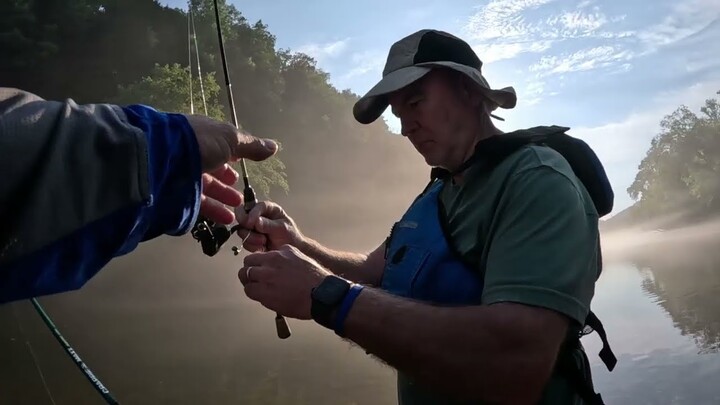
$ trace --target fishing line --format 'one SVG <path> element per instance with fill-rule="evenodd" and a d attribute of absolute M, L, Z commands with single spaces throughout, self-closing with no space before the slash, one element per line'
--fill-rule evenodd
<path fill-rule="evenodd" d="M 208 112 L 205 94 L 200 60 L 198 43 L 197 42 L 197 37 L 191 1 L 188 1 L 188 54 L 189 60 L 188 64 L 190 71 L 190 75 L 191 89 L 192 87 L 192 58 L 191 54 L 192 42 L 194 44 L 200 91 L 203 105 L 204 113 L 207 117 Z M 192 92 L 190 95 L 191 99 L 191 113 L 194 113 L 192 96 Z"/>
<path fill-rule="evenodd" d="M 31 301 L 36 310 L 46 325 L 53 334 L 56 339 L 61 345 L 67 354 L 73 359 L 75 364 L 83 373 L 88 380 L 92 383 L 94 388 L 98 391 L 105 400 L 107 404 L 114 405 L 119 404 L 104 385 L 87 366 L 82 360 L 75 350 L 72 348 L 54 324 L 51 319 L 39 303 L 36 298 L 32 298 Z"/>
<path fill-rule="evenodd" d="M 12 302 L 10 306 L 21 336 L 24 339 L 36 370 L 37 371 L 45 391 L 52 404 L 55 405 L 56 403 L 50 391 L 36 355 L 35 354 L 30 342 L 25 333 L 16 311 L 15 306 Z"/>
<path fill-rule="evenodd" d="M 189 70 L 188 72 L 189 92 L 190 114 L 194 114 L 193 86 L 192 73 L 192 39 L 190 19 L 188 19 L 188 24 L 187 28 L 188 32 L 188 66 Z M 189 8 L 190 13 L 190 2 L 188 2 Z"/>

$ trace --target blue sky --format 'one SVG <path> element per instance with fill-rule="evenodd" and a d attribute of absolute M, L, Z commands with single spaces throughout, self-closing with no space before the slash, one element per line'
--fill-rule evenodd
<path fill-rule="evenodd" d="M 419 29 L 432 28 L 445 30 L 468 40 L 484 63 L 483 73 L 493 87 L 514 86 L 520 99 L 514 110 L 498 110 L 505 120 L 497 125 L 505 131 L 539 125 L 559 125 L 571 127 L 570 134 L 586 140 L 602 159 L 616 192 L 616 213 L 632 203 L 626 192 L 663 116 L 684 104 L 695 110 L 720 89 L 720 0 L 576 0 L 504 0 L 476 1 L 398 0 L 351 2 L 321 0 L 307 1 L 285 0 L 229 0 L 252 22 L 262 20 L 276 37 L 278 47 L 308 53 L 316 58 L 320 67 L 331 74 L 331 83 L 340 89 L 349 88 L 361 95 L 379 79 L 388 49 L 393 42 Z M 160 3 L 186 9 L 186 1 L 166 0 Z M 386 114 L 389 125 L 397 131 L 397 120 Z"/>

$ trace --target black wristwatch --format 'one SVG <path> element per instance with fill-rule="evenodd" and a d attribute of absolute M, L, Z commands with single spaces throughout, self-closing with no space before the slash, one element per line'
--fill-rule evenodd
<path fill-rule="evenodd" d="M 330 329 L 334 329 L 333 321 L 336 313 L 340 305 L 347 294 L 351 286 L 350 282 L 334 275 L 329 275 L 316 287 L 312 290 L 311 297 L 311 316 L 317 323 Z"/>

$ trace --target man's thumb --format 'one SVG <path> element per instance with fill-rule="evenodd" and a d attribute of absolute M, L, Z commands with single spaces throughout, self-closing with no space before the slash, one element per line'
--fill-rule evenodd
<path fill-rule="evenodd" d="M 264 234 L 268 234 L 270 232 L 276 227 L 272 220 L 270 220 L 264 217 L 260 217 L 257 222 L 255 226 L 255 230 L 260 233 Z"/>
<path fill-rule="evenodd" d="M 237 137 L 237 142 L 233 149 L 233 158 L 236 160 L 242 158 L 249 159 L 255 161 L 261 161 L 270 157 L 276 153 L 278 149 L 278 144 L 273 140 L 265 138 L 258 138 L 241 131 Z"/>

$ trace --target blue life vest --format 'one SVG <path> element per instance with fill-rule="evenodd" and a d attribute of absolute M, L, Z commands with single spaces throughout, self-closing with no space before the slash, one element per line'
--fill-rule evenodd
<path fill-rule="evenodd" d="M 445 182 L 452 174 L 440 169 L 433 169 L 431 182 L 416 199 L 399 221 L 394 224 L 386 241 L 385 254 L 385 267 L 380 288 L 394 295 L 442 305 L 480 305 L 484 284 L 484 269 L 471 267 L 452 247 L 445 233 L 439 195 Z M 564 127 L 550 127 L 551 131 L 522 131 L 509 135 L 489 138 L 464 165 L 463 169 L 473 164 L 480 164 L 490 169 L 505 157 L 522 146 L 531 143 L 539 143 L 551 147 L 563 155 L 590 193 L 600 216 L 604 216 L 612 210 L 613 193 L 601 164 L 590 148 L 583 142 L 564 134 Z M 588 314 L 583 330 L 564 344 L 556 363 L 556 370 L 566 377 L 588 404 L 604 404 L 601 395 L 594 392 L 589 371 L 589 363 L 583 352 L 584 372 L 565 348 L 572 350 L 578 346 L 580 337 L 593 331 L 597 332 L 603 343 L 599 356 L 611 372 L 617 361 L 609 345 L 603 325 L 592 311 Z"/>
<path fill-rule="evenodd" d="M 456 305 L 480 304 L 484 282 L 481 272 L 469 268 L 454 254 L 444 234 L 439 213 L 439 194 L 442 189 L 443 181 L 435 181 L 414 202 L 400 220 L 394 224 L 386 244 L 385 259 L 386 263 L 381 288 L 395 295 L 447 305 Z"/>

